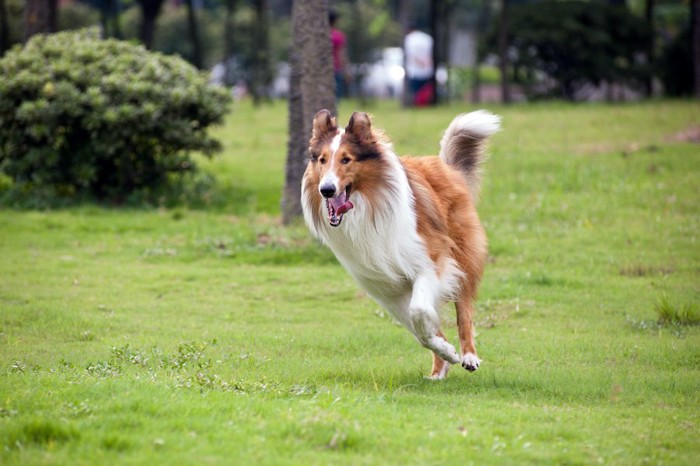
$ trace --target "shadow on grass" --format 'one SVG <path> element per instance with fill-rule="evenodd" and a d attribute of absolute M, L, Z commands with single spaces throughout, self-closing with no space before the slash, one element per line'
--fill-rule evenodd
<path fill-rule="evenodd" d="M 165 184 L 136 190 L 127 195 L 107 198 L 98 198 L 88 192 L 76 192 L 72 189 L 37 185 L 13 183 L 7 176 L 0 175 L 0 207 L 18 210 L 55 210 L 91 206 L 106 208 L 150 209 L 157 208 L 185 208 L 195 210 L 220 211 L 235 215 L 245 215 L 260 211 L 259 197 L 261 193 L 252 187 L 231 183 L 223 183 L 210 174 L 203 171 L 199 171 L 182 175 L 171 176 Z M 270 193 L 264 193 L 266 200 L 263 212 L 271 209 Z"/>
<path fill-rule="evenodd" d="M 406 398 L 411 399 L 417 397 L 447 397 L 459 399 L 505 401 L 556 405 L 573 404 L 586 404 L 612 401 L 616 385 L 606 373 L 596 375 L 595 371 L 579 371 L 578 376 L 569 370 L 548 371 L 539 373 L 535 371 L 526 371 L 516 374 L 509 371 L 483 368 L 474 373 L 468 373 L 459 366 L 453 366 L 445 380 L 432 380 L 425 377 L 430 366 L 426 365 L 424 373 L 417 370 L 383 371 L 379 373 L 363 368 L 330 370 L 325 370 L 318 380 L 320 384 L 337 385 L 366 392 L 373 396 L 388 397 L 396 401 Z"/>

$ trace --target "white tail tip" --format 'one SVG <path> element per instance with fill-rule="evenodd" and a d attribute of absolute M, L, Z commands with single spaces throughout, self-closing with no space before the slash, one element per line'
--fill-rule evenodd
<path fill-rule="evenodd" d="M 485 138 L 494 134 L 500 130 L 501 124 L 501 117 L 485 110 L 478 110 L 472 112 L 460 115 L 455 118 L 451 124 L 447 132 L 458 131 L 465 131 L 478 137 Z"/>

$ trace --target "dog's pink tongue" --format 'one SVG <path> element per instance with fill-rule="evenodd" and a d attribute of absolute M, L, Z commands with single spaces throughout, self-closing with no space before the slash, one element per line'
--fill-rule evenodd
<path fill-rule="evenodd" d="M 338 207 L 336 207 L 336 211 L 337 215 L 339 215 L 343 214 L 354 207 L 354 206 L 351 201 L 348 200 Z"/>
<path fill-rule="evenodd" d="M 348 200 L 346 200 L 346 195 L 342 195 L 329 199 L 335 211 L 336 215 L 340 215 L 343 214 L 355 206 Z"/>

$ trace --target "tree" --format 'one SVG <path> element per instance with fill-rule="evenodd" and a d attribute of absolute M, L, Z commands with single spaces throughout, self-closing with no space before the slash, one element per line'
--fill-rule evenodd
<path fill-rule="evenodd" d="M 1 57 L 9 47 L 10 43 L 9 34 L 9 25 L 7 19 L 8 13 L 5 0 L 0 0 L 0 55 Z"/>
<path fill-rule="evenodd" d="M 250 88 L 254 101 L 256 105 L 260 104 L 261 100 L 267 97 L 267 90 L 272 79 L 270 67 L 269 26 L 267 0 L 254 0 L 255 18 L 253 33 L 252 79 Z"/>
<path fill-rule="evenodd" d="M 656 37 L 654 19 L 654 14 L 655 0 L 646 0 L 645 5 L 645 19 L 648 25 L 650 33 L 648 38 L 646 54 L 648 66 L 651 67 L 655 60 L 655 39 Z M 647 97 L 652 97 L 653 93 L 653 85 L 654 77 L 652 73 L 649 73 L 644 83 L 645 89 L 645 93 Z"/>
<path fill-rule="evenodd" d="M 292 9 L 292 48 L 290 52 L 290 61 L 292 69 L 289 104 L 289 136 L 284 190 L 282 200 L 283 221 L 287 224 L 302 213 L 300 198 L 301 194 L 301 181 L 307 160 L 308 142 L 311 136 L 313 117 L 318 110 L 328 109 L 332 114 L 336 113 L 335 93 L 327 0 L 294 1 Z"/>
<path fill-rule="evenodd" d="M 139 36 L 140 40 L 148 49 L 152 49 L 157 18 L 160 14 L 164 0 L 136 0 L 141 7 L 142 16 L 141 20 Z"/>
<path fill-rule="evenodd" d="M 36 34 L 56 32 L 57 28 L 57 12 L 58 0 L 26 0 L 24 12 L 24 39 L 25 43 L 31 37 Z"/>
<path fill-rule="evenodd" d="M 193 4 L 193 0 L 185 0 L 187 9 L 188 27 L 192 44 L 193 53 L 192 56 L 192 64 L 199 69 L 203 69 L 203 55 L 196 15 Z"/>
<path fill-rule="evenodd" d="M 227 60 L 232 54 L 233 50 L 234 16 L 236 8 L 237 0 L 225 0 L 226 13 L 224 19 L 224 55 L 223 60 L 225 64 Z"/>
<path fill-rule="evenodd" d="M 401 37 L 405 38 L 410 31 L 411 26 L 412 8 L 412 2 L 408 0 L 399 0 L 398 5 L 398 20 L 401 26 Z M 408 76 L 404 73 L 403 93 L 401 97 L 402 106 L 405 108 L 412 106 L 412 93 L 408 90 L 410 89 L 409 85 Z M 404 67 L 405 65 L 405 57 L 404 59 Z"/>
<path fill-rule="evenodd" d="M 434 89 L 431 102 L 433 105 L 439 102 L 437 75 L 438 67 L 447 61 L 449 40 L 449 23 L 448 19 L 449 7 L 448 2 L 437 0 L 430 0 L 430 22 L 431 34 L 433 38 L 433 44 L 432 57 L 434 66 L 431 81 Z"/>
<path fill-rule="evenodd" d="M 509 4 L 508 0 L 501 0 L 501 9 L 498 30 L 498 48 L 502 98 L 503 103 L 507 103 L 511 102 L 511 96 L 509 80 L 509 36 L 510 32 L 509 27 Z"/>
<path fill-rule="evenodd" d="M 555 0 L 539 2 L 536 10 L 524 4 L 512 5 L 508 15 L 509 29 L 507 38 L 510 48 L 516 52 L 512 56 L 514 69 L 524 71 L 527 77 L 546 76 L 550 82 L 537 92 L 550 92 L 567 99 L 575 99 L 578 91 L 589 85 L 597 86 L 603 82 L 619 84 L 641 88 L 650 69 L 642 58 L 645 54 L 650 32 L 646 20 L 634 15 L 625 7 L 603 3 L 598 3 L 596 8 L 591 8 L 590 2 L 580 0 L 563 2 Z M 508 73 L 516 78 L 520 78 L 519 73 Z M 492 43 L 497 42 L 494 36 Z"/>
<path fill-rule="evenodd" d="M 476 37 L 475 57 L 474 64 L 472 68 L 472 89 L 471 102 L 477 104 L 481 102 L 481 79 L 480 66 L 484 57 L 485 41 L 485 37 L 487 33 L 487 28 L 491 15 L 491 2 L 488 0 L 481 0 L 480 5 L 476 13 L 477 17 L 476 26 Z"/>
<path fill-rule="evenodd" d="M 102 0 L 97 4 L 100 11 L 100 21 L 102 26 L 104 37 L 113 37 L 119 39 L 123 39 L 119 18 L 120 9 L 119 0 Z"/>
<path fill-rule="evenodd" d="M 691 33 L 691 57 L 693 69 L 693 93 L 696 98 L 700 98 L 700 0 L 691 0 L 691 23 L 690 27 Z"/>

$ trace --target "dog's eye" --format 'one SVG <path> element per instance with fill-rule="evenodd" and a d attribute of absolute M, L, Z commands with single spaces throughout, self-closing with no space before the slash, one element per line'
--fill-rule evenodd
<path fill-rule="evenodd" d="M 321 164 L 325 164 L 326 163 L 326 159 L 324 158 L 320 158 L 319 160 Z"/>
<path fill-rule="evenodd" d="M 341 164 L 345 165 L 351 162 L 351 159 L 347 157 L 345 157 L 340 160 Z"/>
<path fill-rule="evenodd" d="M 318 160 L 318 155 L 314 154 L 310 154 L 310 161 L 313 162 L 317 162 Z"/>

